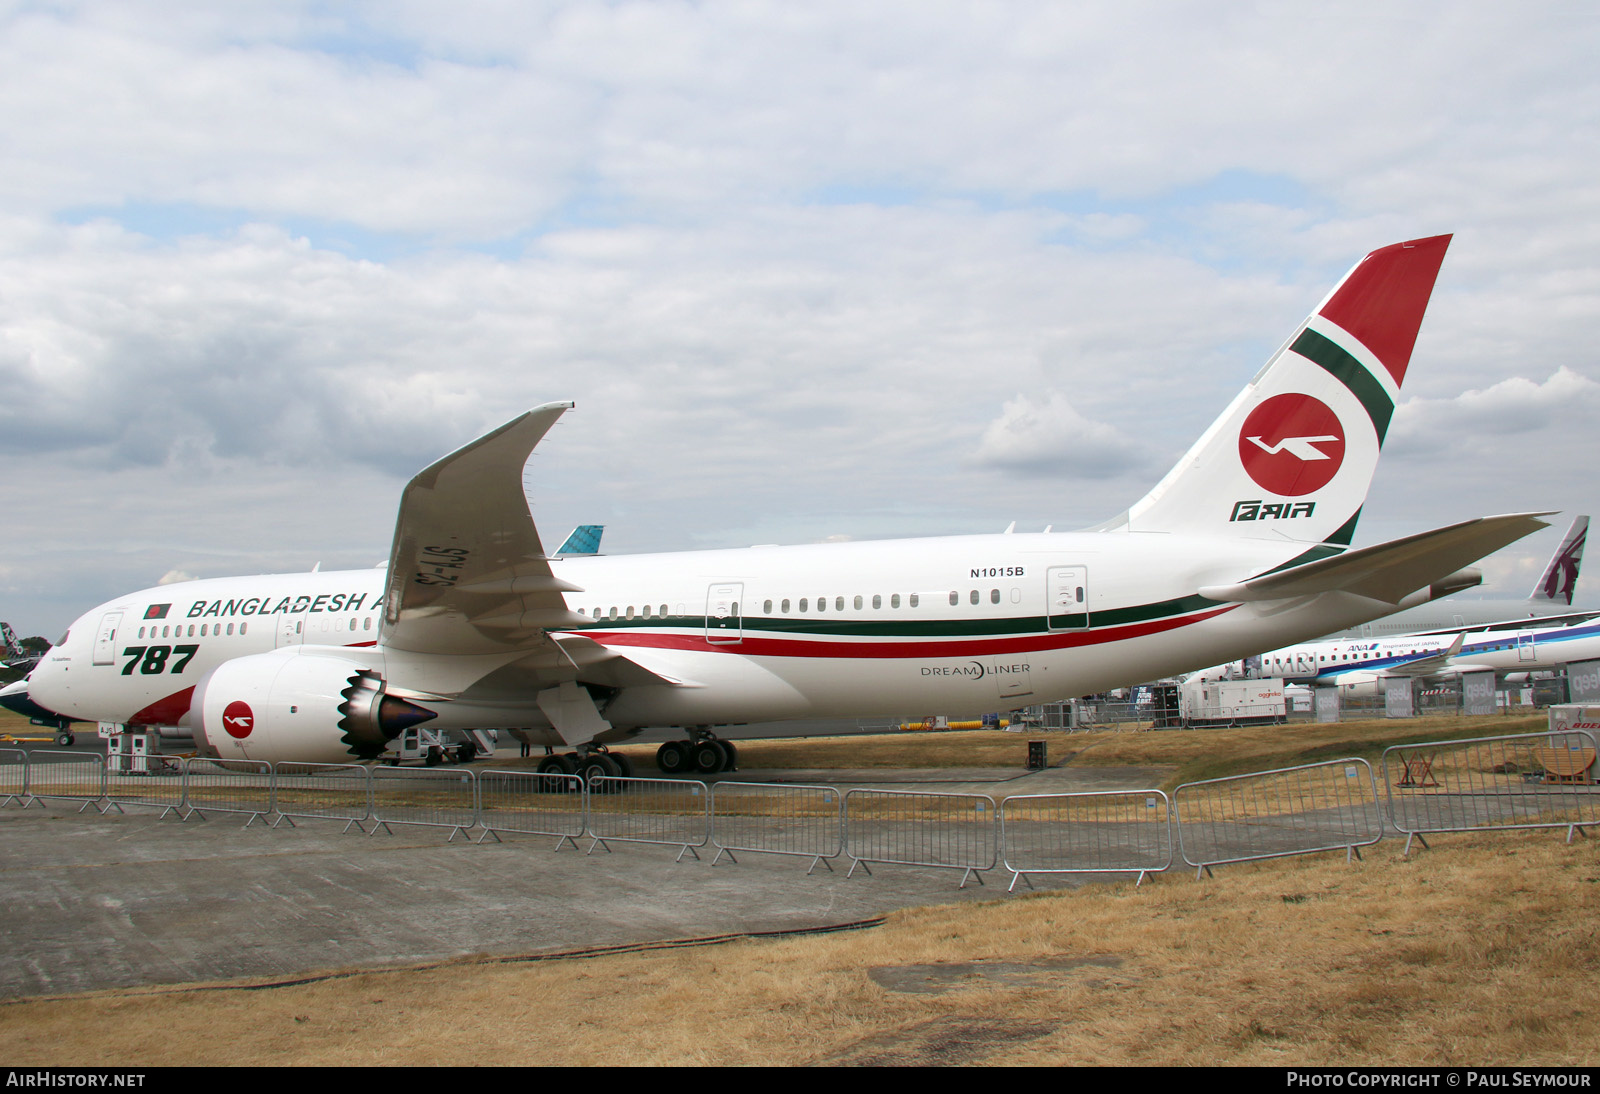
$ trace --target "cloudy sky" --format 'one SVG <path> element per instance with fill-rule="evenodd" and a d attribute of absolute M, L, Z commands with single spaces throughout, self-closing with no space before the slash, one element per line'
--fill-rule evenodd
<path fill-rule="evenodd" d="M 1086 525 L 1116 514 L 1148 489 L 1354 260 L 1377 245 L 1455 232 L 1358 538 L 1369 543 L 1479 514 L 1537 508 L 1596 513 L 1600 441 L 1600 18 L 1589 3 L 897 3 L 316 3 L 0 2 L 0 442 L 6 539 L 0 558 L 0 619 L 51 638 L 100 599 L 168 578 L 371 565 L 386 555 L 400 486 L 420 467 L 532 404 L 577 400 L 529 466 L 528 489 L 548 540 L 580 522 L 605 523 L 608 552 Z M 1560 535 L 1556 527 L 1490 560 L 1493 592 L 1521 596 Z"/>

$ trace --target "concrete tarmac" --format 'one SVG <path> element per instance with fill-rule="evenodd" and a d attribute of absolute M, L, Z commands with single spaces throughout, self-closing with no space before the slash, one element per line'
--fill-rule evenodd
<path fill-rule="evenodd" d="M 77 803 L 50 802 L 47 808 L 0 808 L 0 922 L 5 924 L 6 952 L 0 963 L 0 998 L 239 978 L 289 978 L 331 968 L 403 965 L 474 954 L 526 954 L 728 934 L 811 929 L 855 922 L 904 907 L 1004 897 L 1009 875 L 998 868 L 962 891 L 959 870 L 883 865 L 849 879 L 847 858 L 807 875 L 808 859 L 749 853 L 713 866 L 714 847 L 675 863 L 676 848 L 615 842 L 589 856 L 544 837 L 509 838 L 503 843 L 447 843 L 444 830 L 395 825 L 394 834 L 343 834 L 340 822 L 302 820 L 297 828 L 244 827 L 244 818 L 222 814 L 183 822 L 130 806 L 126 815 L 75 812 Z M 1143 788 L 1160 782 L 1159 769 L 1056 769 L 1028 774 L 975 768 L 935 771 L 740 772 L 737 779 L 989 793 L 997 799 L 1014 794 Z M 1039 888 L 1064 887 L 1093 879 L 1037 876 Z"/>

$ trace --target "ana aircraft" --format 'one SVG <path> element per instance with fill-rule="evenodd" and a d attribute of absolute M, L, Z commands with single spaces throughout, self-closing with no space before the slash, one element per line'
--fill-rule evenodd
<path fill-rule="evenodd" d="M 1449 236 L 1384 246 L 1355 266 L 1154 489 L 1122 515 L 1084 533 L 1008 534 L 552 560 L 543 549 L 524 494 L 523 470 L 533 449 L 573 403 L 539 406 L 427 467 L 403 490 L 388 570 L 204 580 L 149 589 L 103 603 L 80 618 L 26 682 L 33 700 L 62 715 L 134 726 L 184 725 L 206 755 L 274 760 L 376 759 L 406 727 L 518 729 L 553 748 L 544 769 L 610 774 L 619 768 L 604 746 L 648 727 L 681 727 L 685 735 L 657 753 L 662 768 L 722 769 L 734 754 L 711 728 L 758 721 L 935 711 L 964 717 L 1158 678 L 1348 627 L 1478 582 L 1468 564 L 1544 525 L 1536 513 L 1486 517 L 1355 550 L 1349 547 Z"/>
<path fill-rule="evenodd" d="M 1600 615 L 1600 611 L 1573 611 L 1572 606 L 1586 539 L 1589 516 L 1577 516 L 1526 600 L 1488 599 L 1470 600 L 1453 597 L 1397 613 L 1329 637 L 1346 639 L 1408 636 L 1423 632 L 1450 632 L 1485 628 L 1506 629 L 1555 626 L 1585 621 Z"/>
<path fill-rule="evenodd" d="M 1261 656 L 1259 675 L 1301 683 L 1334 685 L 1364 693 L 1378 691 L 1389 678 L 1437 679 L 1480 671 L 1494 671 L 1500 680 L 1512 674 L 1558 669 L 1574 661 L 1600 659 L 1600 623 L 1582 623 L 1560 626 L 1530 625 L 1520 629 L 1466 630 L 1404 635 L 1378 640 L 1343 640 L 1290 646 Z"/>

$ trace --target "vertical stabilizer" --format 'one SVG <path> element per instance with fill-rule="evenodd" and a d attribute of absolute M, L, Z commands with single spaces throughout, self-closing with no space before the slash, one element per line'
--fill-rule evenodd
<path fill-rule="evenodd" d="M 1281 539 L 1348 546 L 1372 478 L 1426 307 L 1451 236 L 1445 235 L 1392 245 L 1371 252 L 1353 268 L 1161 482 L 1128 512 L 1130 530 Z"/>
<path fill-rule="evenodd" d="M 1529 597 L 1536 606 L 1556 609 L 1572 606 L 1584 549 L 1589 518 L 1586 514 L 1576 518 Z"/>

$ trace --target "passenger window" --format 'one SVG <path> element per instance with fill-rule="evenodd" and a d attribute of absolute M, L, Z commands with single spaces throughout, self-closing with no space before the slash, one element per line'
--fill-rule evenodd
<path fill-rule="evenodd" d="M 969 600 L 972 605 L 977 605 L 980 601 L 980 595 L 978 590 L 974 589 L 970 591 Z"/>
<path fill-rule="evenodd" d="M 615 606 L 611 606 L 609 610 L 609 620 L 616 620 L 618 616 L 618 608 Z"/>
<path fill-rule="evenodd" d="M 956 607 L 959 603 L 959 594 L 955 591 L 951 591 L 949 594 L 949 604 Z"/>
<path fill-rule="evenodd" d="M 138 630 L 138 637 L 143 640 L 145 628 L 142 625 Z"/>
<path fill-rule="evenodd" d="M 827 603 L 826 597 L 817 597 L 816 607 L 818 612 L 822 612 L 826 611 Z"/>
<path fill-rule="evenodd" d="M 840 611 L 844 611 L 844 598 L 840 596 L 835 599 L 835 610 Z"/>
<path fill-rule="evenodd" d="M 909 607 L 914 608 L 919 607 L 919 594 L 913 593 L 909 595 Z"/>
<path fill-rule="evenodd" d="M 660 605 L 659 614 L 660 617 L 665 618 L 668 614 L 668 605 L 664 603 Z"/>
<path fill-rule="evenodd" d="M 990 598 L 991 604 L 995 604 L 998 605 L 1001 601 L 1000 592 L 997 588 L 991 590 Z"/>
<path fill-rule="evenodd" d="M 651 615 L 651 606 L 647 604 L 642 607 L 642 617 L 648 619 Z"/>
<path fill-rule="evenodd" d="M 892 608 L 897 609 L 900 607 L 900 594 L 892 594 L 890 603 Z"/>
<path fill-rule="evenodd" d="M 781 605 L 781 613 L 787 615 L 790 611 L 790 602 L 787 598 L 782 600 Z"/>
<path fill-rule="evenodd" d="M 227 635 L 232 637 L 234 629 L 234 625 L 230 622 L 227 626 Z"/>
<path fill-rule="evenodd" d="M 365 630 L 370 630 L 372 626 L 372 617 L 366 617 L 364 621 L 363 628 Z"/>
<path fill-rule="evenodd" d="M 808 598 L 800 598 L 798 606 L 801 613 L 807 612 L 808 608 Z"/>
<path fill-rule="evenodd" d="M 766 599 L 763 606 L 764 614 L 772 615 L 773 605 L 773 601 L 770 599 Z"/>
<path fill-rule="evenodd" d="M 872 601 L 872 605 L 875 611 L 882 608 L 882 599 L 881 595 L 875 594 Z"/>

